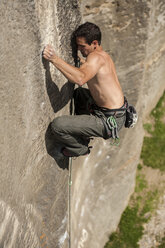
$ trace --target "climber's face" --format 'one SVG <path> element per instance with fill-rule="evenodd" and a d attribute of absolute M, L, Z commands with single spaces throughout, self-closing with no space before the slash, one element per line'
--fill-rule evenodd
<path fill-rule="evenodd" d="M 90 46 L 86 41 L 84 37 L 77 37 L 76 40 L 76 44 L 77 42 L 78 49 L 81 53 L 83 57 L 87 57 L 90 53 L 94 51 L 94 46 L 92 42 Z"/>

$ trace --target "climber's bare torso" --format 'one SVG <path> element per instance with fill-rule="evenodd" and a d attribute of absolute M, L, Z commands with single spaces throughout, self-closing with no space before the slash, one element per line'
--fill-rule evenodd
<path fill-rule="evenodd" d="M 87 83 L 89 89 L 97 105 L 101 107 L 105 107 L 110 109 L 119 108 L 124 104 L 124 99 L 122 91 L 117 77 L 115 68 L 113 62 L 110 57 L 107 53 L 103 51 L 102 47 L 99 45 L 97 40 L 95 40 L 89 45 L 86 41 L 84 37 L 77 37 L 76 41 L 78 49 L 86 60 L 85 59 L 79 69 L 67 63 L 56 55 L 55 51 L 51 45 L 47 45 L 44 49 L 43 54 L 44 58 L 51 62 L 58 70 L 60 70 L 69 81 L 78 85 L 81 86 Z"/>
<path fill-rule="evenodd" d="M 99 46 L 92 52 L 90 52 L 87 56 L 88 51 L 85 53 L 83 45 L 84 44 L 82 39 L 78 39 L 77 42 L 79 49 L 84 57 L 86 57 L 86 61 L 82 61 L 84 62 L 80 68 L 80 70 L 84 71 L 91 76 L 92 72 L 96 75 L 86 82 L 90 91 L 97 105 L 101 107 L 105 107 L 110 109 L 119 108 L 123 105 L 124 101 L 124 99 L 121 87 L 117 77 L 116 72 L 113 61 L 107 53 L 103 51 L 101 46 Z"/>

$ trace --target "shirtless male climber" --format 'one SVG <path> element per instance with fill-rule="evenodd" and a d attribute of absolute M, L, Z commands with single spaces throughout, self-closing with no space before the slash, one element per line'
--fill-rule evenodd
<path fill-rule="evenodd" d="M 112 137 L 112 131 L 115 132 L 114 137 L 118 137 L 117 133 L 125 123 L 126 117 L 125 105 L 126 105 L 121 87 L 117 77 L 115 67 L 113 62 L 109 55 L 104 51 L 101 45 L 101 33 L 98 26 L 90 22 L 86 22 L 78 27 L 74 32 L 77 48 L 85 58 L 79 68 L 73 66 L 67 63 L 62 59 L 57 56 L 52 46 L 50 45 L 46 45 L 43 51 L 43 57 L 54 65 L 69 81 L 71 83 L 77 84 L 79 86 L 75 91 L 74 98 L 79 106 L 75 106 L 76 111 L 76 115 L 62 116 L 55 118 L 51 124 L 51 127 L 57 141 L 61 144 L 63 148 L 61 151 L 65 157 L 76 157 L 87 154 L 90 152 L 89 142 L 91 137 L 101 137 L 105 139 Z M 113 130 L 111 128 L 111 124 L 105 121 L 112 116 L 114 117 L 115 123 Z M 80 87 L 87 83 L 88 89 Z"/>

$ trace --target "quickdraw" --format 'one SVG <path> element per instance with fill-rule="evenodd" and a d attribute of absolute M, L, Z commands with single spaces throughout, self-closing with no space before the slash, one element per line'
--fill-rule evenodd
<path fill-rule="evenodd" d="M 112 138 L 112 139 L 115 141 L 110 144 L 112 145 L 117 145 L 115 146 L 119 145 L 120 140 L 119 137 L 118 133 L 116 120 L 114 116 L 111 116 L 107 118 L 106 122 L 111 132 Z"/>

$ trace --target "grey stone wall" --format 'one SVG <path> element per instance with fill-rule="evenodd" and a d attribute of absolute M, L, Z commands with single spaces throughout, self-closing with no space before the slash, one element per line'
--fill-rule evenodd
<path fill-rule="evenodd" d="M 132 130 L 123 129 L 120 135 L 121 141 L 118 147 L 111 146 L 109 141 L 96 140 L 91 155 L 87 158 L 74 161 L 73 197 L 72 212 L 72 224 L 73 228 L 72 233 L 72 242 L 74 248 L 80 248 L 93 247 L 97 248 L 104 247 L 110 233 L 116 229 L 121 216 L 122 212 L 127 204 L 130 196 L 134 189 L 135 175 L 141 149 L 143 138 L 143 131 L 142 124 L 147 115 L 154 106 L 159 98 L 162 94 L 165 87 L 165 4 L 163 0 L 146 1 L 106 0 L 85 0 L 81 2 L 81 12 L 83 16 L 83 22 L 88 21 L 96 23 L 101 28 L 103 35 L 103 47 L 112 57 L 116 65 L 118 76 L 124 92 L 130 103 L 135 105 L 139 114 L 139 120 L 137 126 Z"/>
<path fill-rule="evenodd" d="M 77 1 L 34 0 L 11 0 L 7 1 L 3 0 L 0 3 L 0 25 L 1 33 L 0 38 L 1 60 L 0 83 L 1 81 L 0 97 L 1 117 L 0 148 L 1 152 L 0 161 L 0 247 L 7 248 L 25 248 L 29 247 L 33 248 L 46 247 L 52 248 L 59 247 L 68 247 L 68 168 L 68 160 L 58 161 L 51 151 L 52 143 L 49 128 L 49 124 L 55 116 L 70 112 L 68 105 L 73 89 L 73 85 L 69 84 L 65 78 L 56 70 L 47 64 L 43 64 L 41 53 L 44 45 L 50 43 L 55 47 L 57 54 L 66 60 L 72 62 L 70 43 L 70 35 L 80 21 L 80 16 Z"/>

